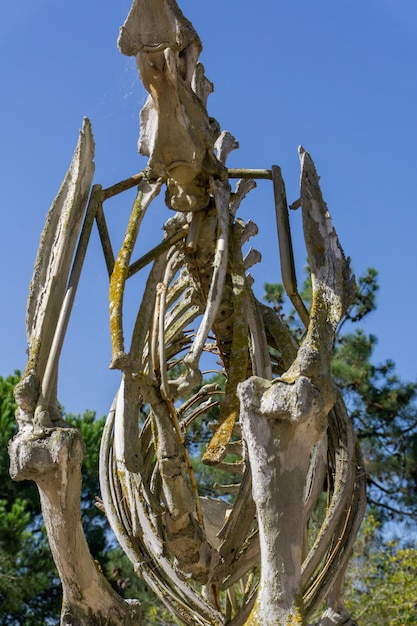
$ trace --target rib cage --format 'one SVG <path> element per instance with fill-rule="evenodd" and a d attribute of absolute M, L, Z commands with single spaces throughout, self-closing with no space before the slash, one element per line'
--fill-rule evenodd
<path fill-rule="evenodd" d="M 100 469 L 102 494 L 107 516 L 122 547 L 137 571 L 184 625 L 243 625 L 253 605 L 256 595 L 259 570 L 259 544 L 252 498 L 250 473 L 240 439 L 239 424 L 229 424 L 223 449 L 209 465 L 228 471 L 233 482 L 229 485 L 212 486 L 218 498 L 208 503 L 216 512 L 216 536 L 206 500 L 199 495 L 195 484 L 186 440 L 193 440 L 196 420 L 215 407 L 221 412 L 233 394 L 230 390 L 223 394 L 211 381 L 212 374 L 200 375 L 200 385 L 191 391 L 186 400 L 181 399 L 178 382 L 195 338 L 195 328 L 204 312 L 212 280 L 218 221 L 214 206 L 203 215 L 197 247 L 193 253 L 186 252 L 186 237 L 180 239 L 155 260 L 149 276 L 133 333 L 129 357 L 132 364 L 124 373 L 124 379 L 109 414 L 102 443 Z M 328 474 L 328 508 L 303 563 L 303 580 L 306 611 L 311 615 L 330 592 L 335 582 L 335 572 L 344 572 L 365 505 L 363 461 L 343 402 L 340 398 L 329 416 L 326 467 L 317 451 L 312 456 L 306 495 L 306 515 L 310 518 L 322 493 L 323 475 Z M 253 345 L 264 342 L 274 349 L 282 344 L 283 333 L 288 344 L 282 352 L 278 369 L 288 366 L 288 352 L 294 351 L 293 341 L 276 317 L 271 323 L 270 310 L 255 299 L 245 275 L 241 247 L 246 225 L 234 217 L 237 197 L 232 196 L 233 210 L 229 211 L 228 267 L 220 304 L 204 351 L 215 355 L 218 369 L 228 381 L 233 378 L 234 358 L 231 344 L 239 331 L 237 308 L 239 297 L 249 321 L 244 340 L 247 357 L 247 375 L 260 372 Z M 166 226 L 170 237 L 184 227 L 184 214 L 177 214 Z M 236 274 L 244 281 L 240 295 L 236 295 Z M 238 461 L 231 465 L 223 460 L 230 450 Z M 149 415 L 142 418 L 139 407 L 149 402 Z M 173 365 L 180 376 L 168 378 Z"/>

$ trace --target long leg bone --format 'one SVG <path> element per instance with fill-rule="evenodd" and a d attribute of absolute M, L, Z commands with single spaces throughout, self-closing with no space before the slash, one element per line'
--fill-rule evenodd
<path fill-rule="evenodd" d="M 336 327 L 353 292 L 353 281 L 321 195 L 317 176 L 310 156 L 300 148 L 301 170 L 301 192 L 305 238 L 312 270 L 313 292 L 312 312 L 307 335 L 293 363 L 284 375 L 271 383 L 265 379 L 254 377 L 240 384 L 241 417 L 253 475 L 253 494 L 257 509 L 260 538 L 262 570 L 259 595 L 248 624 L 261 623 L 265 626 L 274 626 L 278 623 L 287 624 L 297 615 L 300 620 L 303 609 L 300 599 L 301 581 L 303 519 L 295 513 L 303 508 L 305 484 L 311 449 L 318 441 L 327 426 L 327 416 L 335 401 L 335 393 L 331 383 L 330 362 Z M 279 531 L 274 533 L 271 524 L 279 525 Z"/>

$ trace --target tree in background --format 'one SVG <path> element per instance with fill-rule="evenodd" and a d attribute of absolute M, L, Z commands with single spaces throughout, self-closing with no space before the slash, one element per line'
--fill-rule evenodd
<path fill-rule="evenodd" d="M 16 431 L 15 412 L 16 407 L 13 395 L 13 389 L 21 375 L 17 374 L 0 379 L 0 468 L 2 477 L 0 489 L 0 624 L 7 626 L 41 626 L 57 615 L 61 602 L 61 586 L 46 538 L 40 509 L 38 492 L 34 484 L 27 481 L 16 483 L 8 478 L 9 459 L 7 452 L 8 442 Z"/>
<path fill-rule="evenodd" d="M 417 606 L 417 548 L 410 546 L 401 546 L 399 541 L 384 542 L 380 524 L 371 513 L 366 519 L 355 549 L 354 555 L 350 563 L 346 579 L 347 597 L 348 608 L 357 616 L 359 626 L 373 626 L 380 623 L 382 618 L 384 626 L 414 626 L 416 622 Z"/>

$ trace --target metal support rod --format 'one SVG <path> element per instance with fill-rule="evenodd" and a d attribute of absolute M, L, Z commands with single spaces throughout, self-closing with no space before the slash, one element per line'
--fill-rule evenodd
<path fill-rule="evenodd" d="M 98 229 L 103 252 L 105 259 L 107 270 L 110 278 L 113 271 L 115 260 L 114 254 L 111 243 L 106 221 L 104 213 L 103 206 L 102 202 L 100 202 L 97 207 L 96 213 L 95 217 Z"/>
<path fill-rule="evenodd" d="M 228 169 L 228 178 L 250 179 L 254 178 L 255 179 L 263 179 L 272 180 L 272 174 L 271 170 L 263 169 L 253 169 L 240 168 L 236 169 Z"/>
<path fill-rule="evenodd" d="M 189 225 L 187 224 L 182 227 L 179 231 L 168 237 L 162 240 L 162 242 L 146 253 L 129 266 L 127 276 L 129 278 L 142 269 L 148 264 L 166 251 L 178 241 L 186 237 L 189 231 Z"/>
<path fill-rule="evenodd" d="M 289 297 L 306 328 L 309 326 L 309 314 L 298 292 L 291 235 L 287 202 L 284 182 L 282 176 L 280 166 L 272 165 L 272 176 L 278 236 L 282 279 L 284 287 Z"/>
<path fill-rule="evenodd" d="M 107 188 L 103 189 L 103 199 L 106 200 L 138 185 L 144 176 L 144 172 L 140 172 Z M 271 170 L 265 169 L 232 168 L 228 170 L 228 177 L 233 178 L 252 179 L 250 178 L 272 180 L 272 174 Z"/>
<path fill-rule="evenodd" d="M 103 190 L 103 200 L 106 200 L 138 185 L 144 177 L 144 172 L 140 172 L 134 175 L 115 184 Z"/>

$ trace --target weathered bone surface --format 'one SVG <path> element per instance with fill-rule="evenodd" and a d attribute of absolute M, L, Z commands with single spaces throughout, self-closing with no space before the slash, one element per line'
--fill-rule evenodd
<path fill-rule="evenodd" d="M 193 211 L 206 207 L 210 198 L 208 184 L 210 175 L 219 175 L 222 168 L 213 155 L 213 147 L 219 133 L 218 125 L 208 115 L 204 104 L 198 95 L 196 83 L 201 84 L 202 78 L 196 79 L 198 58 L 202 48 L 200 39 L 189 21 L 185 19 L 175 2 L 170 0 L 160 0 L 150 3 L 145 0 L 135 0 L 130 13 L 120 32 L 119 47 L 123 54 L 135 56 L 142 81 L 150 95 L 141 113 L 141 126 L 139 142 L 139 149 L 142 154 L 149 157 L 148 165 L 152 176 L 167 176 L 167 203 L 171 208 L 182 211 Z"/>
<path fill-rule="evenodd" d="M 29 359 L 22 381 L 16 389 L 15 393 L 18 406 L 18 420 L 21 426 L 27 426 L 30 430 L 34 427 L 52 426 L 60 418 L 56 398 L 56 380 L 60 348 L 59 341 L 59 324 L 60 316 L 67 291 L 68 281 L 75 248 L 81 227 L 94 173 L 94 143 L 90 122 L 85 119 L 71 165 L 47 216 L 38 251 L 28 297 L 26 322 Z"/>
<path fill-rule="evenodd" d="M 23 436 L 17 436 L 10 446 L 11 466 L 11 476 L 16 480 L 35 480 L 39 490 L 42 510 L 51 549 L 63 587 L 63 605 L 61 624 L 71 626 L 84 626 L 88 624 L 107 624 L 117 626 L 132 626 L 140 622 L 141 611 L 139 602 L 125 602 L 111 587 L 91 555 L 85 538 L 80 515 L 81 479 L 81 465 L 84 453 L 84 445 L 80 434 L 76 429 L 56 427 L 43 439 L 31 440 Z"/>
<path fill-rule="evenodd" d="M 331 377 L 330 364 L 336 328 L 354 293 L 354 281 L 328 214 L 311 156 L 301 148 L 300 200 L 291 206 L 301 206 L 306 244 L 312 276 L 313 300 L 309 315 L 297 291 L 284 184 L 279 166 L 266 170 L 227 170 L 227 157 L 239 143 L 207 114 L 206 103 L 212 88 L 198 59 L 202 48 L 198 35 L 173 0 L 135 0 L 119 35 L 119 49 L 135 58 L 149 97 L 141 113 L 139 149 L 149 159 L 146 170 L 107 189 L 93 186 L 71 274 L 70 267 L 92 177 L 92 135 L 87 121 L 71 167 L 47 220 L 29 296 L 28 313 L 29 364 L 17 391 L 19 433 L 10 445 L 11 473 L 16 480 L 27 478 L 37 481 L 51 547 L 65 591 L 61 624 L 140 625 L 140 608 L 119 598 L 107 584 L 88 552 L 80 521 L 79 504 L 83 447 L 79 433 L 67 427 L 54 412 L 59 354 L 91 226 L 96 217 L 110 276 L 111 367 L 122 371 L 123 378 L 108 417 L 100 451 L 100 476 L 103 506 L 114 533 L 138 573 L 180 621 L 190 626 L 268 626 L 301 624 L 327 601 L 320 626 L 353 623 L 343 604 L 343 578 L 366 503 L 362 456 L 345 407 Z M 277 314 L 255 298 L 248 269 L 262 259 L 259 252 L 244 247 L 258 231 L 256 224 L 241 220 L 238 209 L 258 177 L 272 180 L 284 286 L 308 332 L 300 346 Z M 104 200 L 135 185 L 138 190 L 121 250 L 114 260 L 103 211 Z M 165 184 L 167 208 L 177 211 L 165 222 L 163 241 L 131 264 L 142 219 Z M 124 293 L 127 280 L 151 265 L 130 341 L 126 341 L 123 320 Z M 209 498 L 202 497 L 191 459 L 200 452 L 208 473 L 221 471 L 223 485 L 213 479 Z M 311 538 L 309 522 L 326 484 L 329 505 L 316 535 Z M 229 180 L 239 175 L 243 177 L 233 189 Z"/>

